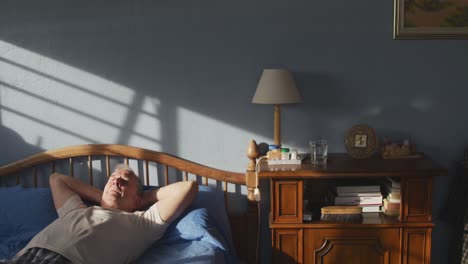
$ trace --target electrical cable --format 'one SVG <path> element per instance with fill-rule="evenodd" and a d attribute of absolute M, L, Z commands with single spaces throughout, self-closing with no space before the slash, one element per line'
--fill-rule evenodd
<path fill-rule="evenodd" d="M 258 261 L 260 250 L 260 244 L 261 216 L 261 209 L 260 202 L 261 198 L 259 186 L 259 180 L 258 176 L 259 170 L 259 164 L 261 160 L 267 158 L 267 156 L 263 156 L 258 159 L 255 168 L 255 174 L 256 180 L 255 184 L 256 186 L 254 190 L 254 197 L 257 203 L 258 224 L 257 229 L 257 238 L 256 259 L 256 263 L 258 263 Z"/>
<path fill-rule="evenodd" d="M 254 197 L 257 202 L 259 202 L 261 200 L 261 196 L 259 186 L 259 179 L 258 175 L 259 171 L 259 165 L 261 160 L 267 158 L 267 156 L 263 156 L 258 159 L 255 168 L 255 184 L 256 186 L 254 190 Z"/>

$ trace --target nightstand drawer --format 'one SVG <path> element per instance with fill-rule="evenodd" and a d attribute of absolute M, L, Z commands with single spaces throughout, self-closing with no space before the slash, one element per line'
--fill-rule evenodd
<path fill-rule="evenodd" d="M 304 229 L 304 263 L 320 264 L 345 263 L 358 263 L 363 264 L 367 263 L 400 264 L 400 228 L 337 228 L 335 229 Z"/>
<path fill-rule="evenodd" d="M 302 197 L 303 199 L 303 180 L 272 180 L 273 199 L 271 201 L 271 206 L 273 214 L 273 223 L 302 223 L 303 218 L 303 214 L 302 210 L 303 204 Z"/>

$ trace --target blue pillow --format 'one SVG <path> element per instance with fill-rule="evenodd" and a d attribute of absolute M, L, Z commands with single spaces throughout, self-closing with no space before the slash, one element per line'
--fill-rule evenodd
<path fill-rule="evenodd" d="M 226 242 L 226 250 L 230 251 L 231 253 L 235 254 L 232 238 L 230 223 L 227 213 L 227 210 L 225 204 L 224 192 L 220 189 L 209 186 L 199 185 L 199 191 L 196 198 L 192 204 L 193 205 L 185 211 L 189 211 L 194 208 L 206 208 L 210 217 L 210 221 L 212 222 L 214 227 L 218 230 L 220 234 L 222 239 Z M 150 190 L 156 188 L 156 186 L 144 186 L 144 190 Z"/>
<path fill-rule="evenodd" d="M 58 217 L 53 202 L 51 192 L 49 188 L 25 188 L 19 186 L 0 188 L 0 259 L 10 257 L 27 244 L 32 237 L 43 229 Z"/>
<path fill-rule="evenodd" d="M 198 208 L 206 208 L 215 226 L 220 232 L 222 236 L 227 242 L 228 250 L 234 254 L 235 254 L 234 246 L 233 244 L 230 223 L 230 221 L 228 217 L 224 193 L 222 190 L 213 187 L 200 185 L 199 190 L 197 197 L 193 203 L 191 207 Z"/>
<path fill-rule="evenodd" d="M 18 225 L 27 228 L 34 228 L 41 231 L 44 228 L 58 217 L 56 210 L 54 206 L 51 192 L 49 188 L 24 188 L 20 186 L 16 186 L 14 187 L 0 188 L 0 223 L 5 224 Z"/>
<path fill-rule="evenodd" d="M 197 240 L 199 241 L 203 241 L 223 250 L 226 251 L 225 242 L 210 219 L 206 208 L 198 208 L 187 211 L 178 218 L 175 222 L 170 225 L 161 239 L 159 243 L 167 243 L 176 242 L 181 239 L 193 241 Z"/>
<path fill-rule="evenodd" d="M 235 259 L 234 255 L 230 252 L 226 251 L 227 245 L 220 234 L 206 208 L 196 208 L 190 207 L 170 225 L 162 238 L 149 247 L 144 253 L 136 262 L 138 264 L 161 263 L 179 263 L 192 262 L 203 259 L 203 263 L 207 262 L 212 263 L 218 263 L 222 262 L 233 263 Z"/>

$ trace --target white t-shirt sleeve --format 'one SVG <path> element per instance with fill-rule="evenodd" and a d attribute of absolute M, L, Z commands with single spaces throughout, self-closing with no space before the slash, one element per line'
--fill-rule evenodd
<path fill-rule="evenodd" d="M 158 203 L 155 203 L 148 209 L 143 213 L 143 217 L 146 219 L 159 225 L 168 224 L 164 221 L 163 221 L 159 213 L 157 206 Z"/>
<path fill-rule="evenodd" d="M 81 199 L 77 194 L 73 194 L 75 195 L 70 196 L 65 202 L 62 207 L 58 208 L 57 211 L 59 217 L 63 217 L 65 215 L 69 212 L 76 209 L 82 208 L 86 208 L 86 206 Z"/>

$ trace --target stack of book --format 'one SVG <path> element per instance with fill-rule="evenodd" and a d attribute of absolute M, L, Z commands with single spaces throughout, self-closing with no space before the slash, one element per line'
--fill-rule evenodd
<path fill-rule="evenodd" d="M 400 192 L 401 188 L 399 180 L 395 178 L 387 177 L 384 182 L 385 182 L 384 187 L 385 196 L 383 210 L 384 214 L 392 216 L 399 216 L 400 214 L 401 194 Z"/>
<path fill-rule="evenodd" d="M 362 207 L 362 212 L 380 212 L 383 200 L 382 194 L 380 190 L 380 185 L 363 185 L 359 186 L 336 186 L 336 195 L 334 198 L 334 204 L 341 206 L 358 206 Z"/>

